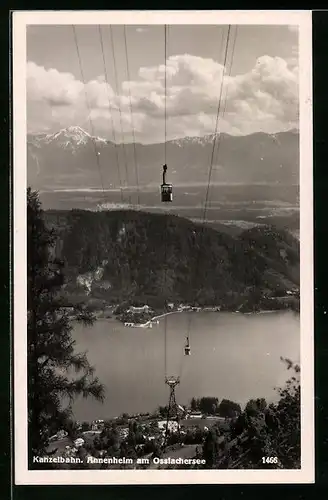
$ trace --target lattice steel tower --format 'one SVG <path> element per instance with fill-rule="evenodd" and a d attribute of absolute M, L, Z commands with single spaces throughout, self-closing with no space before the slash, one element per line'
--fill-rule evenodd
<path fill-rule="evenodd" d="M 180 378 L 171 376 L 165 378 L 165 383 L 169 386 L 170 392 L 168 408 L 165 435 L 164 439 L 163 448 L 165 448 L 167 443 L 168 433 L 169 421 L 173 419 L 177 421 L 179 440 L 179 442 L 181 438 L 180 431 L 180 424 L 179 409 L 176 401 L 175 390 L 176 386 L 180 383 Z"/>

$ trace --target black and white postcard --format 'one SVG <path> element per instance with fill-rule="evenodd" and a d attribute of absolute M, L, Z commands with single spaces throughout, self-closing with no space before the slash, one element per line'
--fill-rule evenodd
<path fill-rule="evenodd" d="M 13 119 L 14 410 L 15 484 L 124 484 L 313 483 L 314 479 L 312 100 L 311 11 L 30 11 L 13 13 Z"/>

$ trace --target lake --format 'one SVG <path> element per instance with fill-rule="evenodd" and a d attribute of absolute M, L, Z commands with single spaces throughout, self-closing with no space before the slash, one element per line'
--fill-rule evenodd
<path fill-rule="evenodd" d="M 275 387 L 283 385 L 290 374 L 280 359 L 280 355 L 299 363 L 300 351 L 300 319 L 298 313 L 286 312 L 250 314 L 206 312 L 173 314 L 166 317 L 167 375 L 180 375 L 182 381 L 176 390 L 177 402 L 186 405 L 192 397 L 215 396 L 220 400 L 226 398 L 244 405 L 250 398 L 263 397 L 270 401 L 277 399 Z M 121 323 L 113 319 L 100 319 L 91 327 L 76 326 L 73 332 L 77 351 L 88 351 L 88 358 L 106 389 L 106 399 L 102 405 L 91 398 L 77 400 L 74 405 L 74 417 L 79 420 L 105 419 L 122 414 L 152 411 L 168 402 L 169 390 L 165 382 L 165 319 L 161 318 L 159 324 L 150 329 L 124 327 Z M 192 314 L 190 333 L 191 356 L 183 356 L 183 350 L 189 319 Z"/>

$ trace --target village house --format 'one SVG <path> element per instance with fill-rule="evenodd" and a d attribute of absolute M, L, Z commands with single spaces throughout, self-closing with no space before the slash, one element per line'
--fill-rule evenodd
<path fill-rule="evenodd" d="M 85 441 L 84 439 L 80 438 L 79 438 L 74 441 L 74 445 L 77 449 L 78 448 L 84 445 Z"/>
<path fill-rule="evenodd" d="M 177 432 L 178 428 L 178 422 L 176 421 L 169 421 L 168 424 L 168 428 L 170 432 Z M 158 426 L 160 430 L 165 432 L 167 421 L 165 420 L 158 422 Z"/>
<path fill-rule="evenodd" d="M 202 415 L 203 416 L 201 412 L 197 411 L 192 411 L 194 412 L 189 413 L 188 418 L 195 419 L 202 419 Z"/>
<path fill-rule="evenodd" d="M 104 427 L 104 420 L 96 420 L 92 422 L 91 426 L 91 430 L 94 431 L 98 431 L 103 429 Z"/>
<path fill-rule="evenodd" d="M 178 308 L 179 313 L 180 312 L 186 310 L 190 310 L 190 306 L 188 305 L 186 305 L 180 304 Z"/>
<path fill-rule="evenodd" d="M 130 306 L 130 307 L 127 311 L 127 312 L 134 313 L 148 313 L 152 310 L 151 309 L 148 305 L 143 305 L 145 306 L 136 307 L 138 306 Z"/>
<path fill-rule="evenodd" d="M 58 440 L 63 439 L 69 434 L 64 430 L 61 430 L 57 432 L 57 438 Z"/>
<path fill-rule="evenodd" d="M 121 428 L 118 430 L 119 436 L 122 440 L 123 440 L 127 438 L 129 434 L 129 429 L 127 428 Z"/>

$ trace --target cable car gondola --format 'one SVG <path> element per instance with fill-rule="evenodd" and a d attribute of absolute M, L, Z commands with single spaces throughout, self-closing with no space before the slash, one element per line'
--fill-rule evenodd
<path fill-rule="evenodd" d="M 189 337 L 186 338 L 186 343 L 184 348 L 184 352 L 185 356 L 189 356 L 191 353 L 191 351 L 189 341 Z"/>
<path fill-rule="evenodd" d="M 161 186 L 161 201 L 164 202 L 172 202 L 173 198 L 172 188 L 172 184 L 170 184 L 166 183 L 166 177 L 167 165 L 164 165 L 163 168 L 163 182 Z"/>

